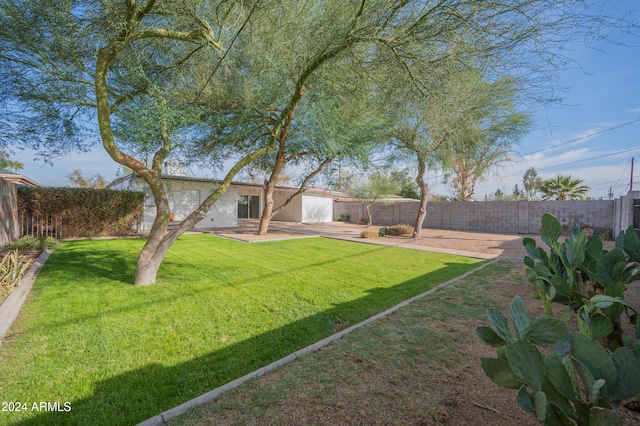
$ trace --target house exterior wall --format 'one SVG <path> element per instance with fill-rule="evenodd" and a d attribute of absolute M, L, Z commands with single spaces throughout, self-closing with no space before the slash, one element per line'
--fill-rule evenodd
<path fill-rule="evenodd" d="M 592 227 L 596 232 L 609 230 L 613 232 L 616 228 L 616 213 L 619 209 L 626 214 L 619 214 L 632 221 L 632 209 L 633 199 L 617 209 L 615 200 L 589 200 L 587 201 L 500 201 L 466 202 L 431 202 L 427 204 L 427 215 L 422 227 L 428 228 L 500 233 L 539 234 L 542 215 L 547 212 L 554 214 L 559 219 L 563 226 L 567 227 L 577 217 L 584 226 Z M 375 225 L 387 226 L 401 223 L 414 224 L 420 203 L 406 201 L 387 204 L 375 203 L 370 208 Z M 352 223 L 367 218 L 363 203 L 358 201 L 339 201 L 334 204 L 334 220 L 345 214 L 350 216 Z"/>
<path fill-rule="evenodd" d="M 3 179 L 0 179 L 0 249 L 12 241 L 20 237 L 20 233 L 17 206 L 17 196 L 16 185 Z"/>
<path fill-rule="evenodd" d="M 301 199 L 301 212 L 302 217 L 301 222 L 308 223 L 331 222 L 333 219 L 333 199 L 330 197 L 326 197 L 319 195 L 302 194 Z"/>
<path fill-rule="evenodd" d="M 296 196 L 287 207 L 273 217 L 273 220 L 279 221 L 302 222 L 302 196 Z M 293 191 L 279 190 L 275 190 L 273 195 L 274 201 L 274 207 L 276 208 L 284 203 L 288 197 L 292 195 Z"/>
<path fill-rule="evenodd" d="M 171 212 L 175 214 L 174 221 L 181 221 L 200 205 L 211 192 L 216 183 L 204 180 L 172 178 L 163 178 Z M 260 185 L 242 184 L 236 183 L 231 185 L 225 193 L 212 207 L 206 216 L 196 224 L 194 228 L 227 227 L 238 226 L 238 196 L 260 196 L 260 214 L 262 214 L 264 198 L 263 189 Z M 314 191 L 296 197 L 285 209 L 274 216 L 273 220 L 299 222 L 331 222 L 333 218 L 333 199 L 331 194 Z M 115 190 L 131 190 L 144 192 L 146 195 L 143 230 L 150 230 L 155 218 L 156 208 L 150 188 L 140 177 L 129 177 L 109 187 Z M 275 207 L 284 203 L 289 196 L 296 192 L 298 188 L 276 188 L 274 192 L 274 203 Z"/>
<path fill-rule="evenodd" d="M 615 204 L 614 213 L 616 224 L 614 235 L 618 235 L 621 232 L 627 229 L 630 225 L 634 225 L 634 220 L 634 214 L 640 216 L 640 212 L 637 206 L 634 209 L 634 200 L 640 200 L 640 191 L 630 191 L 628 194 L 617 199 Z M 635 226 L 639 228 L 638 223 L 636 223 Z"/>
<path fill-rule="evenodd" d="M 164 181 L 171 212 L 175 215 L 174 220 L 179 221 L 185 219 L 192 211 L 198 207 L 211 192 L 214 184 L 210 182 L 184 180 L 166 179 Z M 195 228 L 226 227 L 237 226 L 237 188 L 232 185 L 212 207 L 204 218 L 193 227 Z M 146 193 L 143 229 L 149 231 L 155 219 L 156 209 L 151 191 L 146 182 L 139 177 L 130 181 L 125 181 L 111 188 L 141 191 Z"/>

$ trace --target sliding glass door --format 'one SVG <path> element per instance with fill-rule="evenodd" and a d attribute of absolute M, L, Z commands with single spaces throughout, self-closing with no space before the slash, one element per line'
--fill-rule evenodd
<path fill-rule="evenodd" d="M 260 212 L 260 196 L 246 195 L 238 195 L 238 199 L 237 208 L 238 219 L 258 219 Z"/>

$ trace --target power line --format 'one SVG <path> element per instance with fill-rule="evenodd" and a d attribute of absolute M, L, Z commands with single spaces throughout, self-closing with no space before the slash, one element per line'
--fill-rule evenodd
<path fill-rule="evenodd" d="M 549 150 L 578 141 L 585 139 L 610 131 L 635 123 L 640 122 L 640 118 L 635 120 L 628 122 L 609 128 L 584 136 L 580 137 L 564 142 L 541 149 L 527 153 L 523 154 L 517 153 L 516 154 L 522 157 L 533 154 Z"/>
<path fill-rule="evenodd" d="M 640 147 L 635 147 L 633 148 L 603 155 L 567 162 L 549 166 L 541 168 L 535 170 L 544 170 L 562 166 L 567 165 L 598 159 L 630 152 L 640 150 Z M 504 177 L 510 176 L 514 176 L 519 175 L 525 172 L 527 170 L 523 171 L 514 172 L 504 175 Z"/>

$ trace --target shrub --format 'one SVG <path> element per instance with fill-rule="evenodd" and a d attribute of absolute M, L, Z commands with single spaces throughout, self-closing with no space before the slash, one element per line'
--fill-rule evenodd
<path fill-rule="evenodd" d="M 18 250 L 8 252 L 0 261 L 0 285 L 7 284 L 11 286 L 16 286 L 30 265 L 30 260 L 25 256 L 20 256 Z"/>
<path fill-rule="evenodd" d="M 378 238 L 379 236 L 379 235 L 378 231 L 370 230 L 365 230 L 360 233 L 361 238 L 366 238 L 368 239 L 373 238 Z"/>
<path fill-rule="evenodd" d="M 51 235 L 61 237 L 90 237 L 110 235 L 130 235 L 143 219 L 144 192 L 123 191 L 106 189 L 80 188 L 61 188 L 39 187 L 37 188 L 18 188 L 18 206 L 19 214 L 25 219 L 27 228 L 36 235 Z"/>
<path fill-rule="evenodd" d="M 400 225 L 395 225 L 389 228 L 389 235 L 394 236 L 399 236 L 412 235 L 414 229 L 412 226 L 405 224 L 398 224 Z"/>
<path fill-rule="evenodd" d="M 347 223 L 350 222 L 350 215 L 343 214 L 342 213 L 338 219 L 338 221 L 347 222 Z"/>
<path fill-rule="evenodd" d="M 47 249 L 52 250 L 56 249 L 59 243 L 55 238 L 47 236 L 45 237 L 31 237 L 27 236 L 19 239 L 10 243 L 6 247 L 7 249 L 12 250 L 26 251 L 35 250 L 42 250 Z"/>
<path fill-rule="evenodd" d="M 385 227 L 383 227 L 379 229 L 378 234 L 381 237 L 385 237 L 383 236 L 389 235 L 389 228 Z"/>

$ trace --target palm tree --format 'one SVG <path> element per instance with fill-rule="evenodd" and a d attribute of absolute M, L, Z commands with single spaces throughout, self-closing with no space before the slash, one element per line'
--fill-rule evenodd
<path fill-rule="evenodd" d="M 539 189 L 544 194 L 543 199 L 568 200 L 575 200 L 584 199 L 586 193 L 590 190 L 589 186 L 583 185 L 583 180 L 579 179 L 574 179 L 569 175 L 557 175 L 556 177 L 543 181 Z"/>

